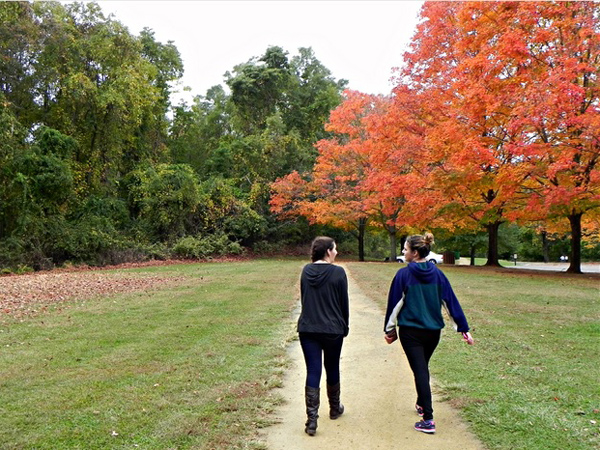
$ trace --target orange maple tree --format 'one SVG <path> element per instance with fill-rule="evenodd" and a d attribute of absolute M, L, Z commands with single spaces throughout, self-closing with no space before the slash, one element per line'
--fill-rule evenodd
<path fill-rule="evenodd" d="M 312 223 L 328 224 L 352 232 L 359 242 L 359 260 L 364 260 L 364 237 L 369 218 L 365 202 L 365 194 L 361 186 L 368 171 L 368 147 L 364 145 L 366 138 L 361 121 L 371 108 L 375 106 L 378 98 L 352 91 L 345 91 L 345 101 L 331 113 L 330 121 L 326 126 L 327 130 L 336 134 L 333 138 L 319 141 L 316 146 L 319 153 L 312 171 L 302 176 L 295 172 L 277 180 L 272 184 L 271 211 L 283 218 L 304 216 Z"/>
<path fill-rule="evenodd" d="M 409 78 L 413 88 L 422 93 L 436 118 L 426 134 L 425 144 L 428 149 L 428 162 L 431 169 L 428 173 L 428 185 L 438 192 L 437 214 L 446 218 L 448 222 L 463 229 L 483 227 L 488 231 L 488 265 L 499 265 L 497 245 L 498 228 L 506 219 L 506 212 L 518 206 L 516 190 L 523 177 L 517 169 L 520 161 L 512 158 L 508 144 L 512 138 L 506 119 L 511 105 L 496 101 L 501 82 L 510 83 L 510 77 L 498 77 L 496 73 L 486 78 L 474 64 L 480 55 L 479 48 L 468 44 L 473 31 L 472 23 L 463 19 L 464 3 L 426 2 L 421 13 L 424 21 L 420 24 L 410 52 L 405 55 L 407 65 L 404 74 Z"/>
<path fill-rule="evenodd" d="M 421 13 L 423 18 L 412 45 L 412 50 L 405 55 L 407 65 L 402 75 L 410 80 L 411 87 L 428 95 L 438 112 L 438 122 L 427 132 L 426 144 L 430 152 L 430 183 L 439 186 L 446 214 L 453 212 L 487 228 L 489 235 L 488 264 L 498 265 L 497 242 L 498 226 L 505 220 L 530 219 L 560 215 L 568 217 L 571 224 L 573 246 L 570 271 L 579 271 L 580 257 L 581 217 L 584 212 L 597 211 L 599 205 L 598 188 L 599 133 L 597 72 L 599 63 L 598 34 L 598 5 L 592 2 L 426 2 Z"/>
<path fill-rule="evenodd" d="M 600 5 L 595 2 L 536 2 L 519 4 L 511 13 L 514 32 L 498 53 L 505 58 L 511 57 L 521 83 L 515 91 L 518 102 L 512 113 L 513 126 L 522 130 L 520 144 L 525 151 L 534 183 L 528 186 L 530 197 L 525 211 L 544 214 L 549 219 L 568 218 L 572 242 L 569 272 L 580 273 L 582 226 L 582 217 L 587 214 L 592 221 L 600 212 L 600 88 L 598 75 L 600 70 Z"/>
<path fill-rule="evenodd" d="M 367 208 L 377 216 L 382 227 L 388 231 L 391 249 L 395 249 L 397 234 L 403 235 L 435 225 L 436 219 L 432 209 L 438 200 L 435 195 L 436 191 L 427 186 L 427 174 L 430 170 L 427 164 L 427 151 L 424 142 L 431 118 L 424 105 L 424 98 L 407 86 L 399 85 L 394 90 L 393 95 L 389 97 L 385 108 L 367 118 L 365 125 L 369 131 L 369 144 L 371 148 L 371 170 L 364 183 L 364 188 L 372 193 L 367 199 Z M 395 250 L 391 253 L 395 258 Z"/>
<path fill-rule="evenodd" d="M 400 233 L 404 234 L 425 223 L 427 218 L 423 192 L 426 180 L 415 168 L 422 152 L 423 125 L 418 114 L 421 110 L 419 99 L 407 88 L 403 89 L 397 88 L 392 96 L 376 96 L 349 91 L 343 104 L 332 113 L 326 130 L 336 133 L 334 138 L 317 143 L 321 155 L 334 154 L 339 165 L 341 155 L 352 161 L 350 173 L 359 176 L 354 179 L 353 192 L 360 200 L 362 210 L 373 224 L 382 228 L 387 232 L 389 240 L 390 260 L 395 262 L 397 251 L 397 238 Z M 337 170 L 332 165 L 318 164 L 315 168 L 316 177 L 326 179 Z"/>
<path fill-rule="evenodd" d="M 319 141 L 316 145 L 319 154 L 312 172 L 305 177 L 306 181 L 300 181 L 298 174 L 291 174 L 273 184 L 274 195 L 271 202 L 272 211 L 280 215 L 285 214 L 286 208 L 293 214 L 305 216 L 312 222 L 332 224 L 347 229 L 350 225 L 359 232 L 359 259 L 363 260 L 362 240 L 365 226 L 369 222 L 386 230 L 390 240 L 390 253 L 392 262 L 396 257 L 398 232 L 406 229 L 414 215 L 402 214 L 408 203 L 409 193 L 415 189 L 415 183 L 410 180 L 412 173 L 406 159 L 409 137 L 401 145 L 398 136 L 398 123 L 391 120 L 389 114 L 392 102 L 390 97 L 377 96 L 346 90 L 344 102 L 332 112 L 326 130 L 335 134 L 332 138 Z"/>
<path fill-rule="evenodd" d="M 544 224 L 544 229 L 559 229 L 561 220 L 568 220 L 572 239 L 570 272 L 579 272 L 582 227 L 597 237 L 600 212 L 600 128 L 598 72 L 600 64 L 600 6 L 593 2 L 425 2 L 421 12 L 422 19 L 391 97 L 374 96 L 348 91 L 344 103 L 332 113 L 327 129 L 336 136 L 318 143 L 319 157 L 310 176 L 291 175 L 274 184 L 278 196 L 271 201 L 275 212 L 286 208 L 311 220 L 334 224 L 370 220 L 377 221 L 390 235 L 393 257 L 397 231 L 430 226 L 488 231 L 488 265 L 498 265 L 498 228 L 505 221 L 528 221 Z"/>

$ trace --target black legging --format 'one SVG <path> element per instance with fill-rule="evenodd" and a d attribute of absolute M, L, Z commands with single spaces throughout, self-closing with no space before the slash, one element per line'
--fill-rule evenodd
<path fill-rule="evenodd" d="M 430 383 L 429 362 L 432 355 L 439 342 L 441 334 L 441 330 L 429 330 L 407 327 L 399 327 L 399 338 L 413 373 L 417 392 L 417 404 L 423 408 L 423 420 L 433 420 L 432 398 Z"/>
<path fill-rule="evenodd" d="M 307 370 L 306 382 L 306 386 L 315 388 L 319 388 L 322 371 L 323 364 L 326 372 L 326 382 L 330 385 L 336 385 L 340 380 L 339 363 L 344 336 L 342 335 L 316 333 L 299 333 L 300 342 L 303 352 Z"/>

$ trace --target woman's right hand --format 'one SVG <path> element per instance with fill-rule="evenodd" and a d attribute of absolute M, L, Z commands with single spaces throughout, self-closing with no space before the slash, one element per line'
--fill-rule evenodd
<path fill-rule="evenodd" d="M 384 337 L 386 342 L 389 344 L 390 344 L 397 340 L 398 338 L 397 332 L 394 328 L 394 330 L 387 333 L 386 333 Z"/>

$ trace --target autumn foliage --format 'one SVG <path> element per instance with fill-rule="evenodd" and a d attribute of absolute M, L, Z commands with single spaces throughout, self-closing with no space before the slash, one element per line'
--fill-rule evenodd
<path fill-rule="evenodd" d="M 284 195 L 286 185 L 293 181 L 300 202 L 291 207 L 295 213 L 335 225 L 361 217 L 373 220 L 389 231 L 392 238 L 398 231 L 429 226 L 466 230 L 486 229 L 489 235 L 488 264 L 498 265 L 497 234 L 499 225 L 505 222 L 568 223 L 573 241 L 570 271 L 579 272 L 582 224 L 595 228 L 600 209 L 600 124 L 598 72 L 600 65 L 600 6 L 594 2 L 425 2 L 421 12 L 421 21 L 397 78 L 397 86 L 389 97 L 378 97 L 347 91 L 344 103 L 332 113 L 327 129 L 336 135 L 317 144 L 320 156 L 312 172 L 301 177 L 297 173 L 274 183 L 273 211 L 277 212 L 294 199 Z"/>

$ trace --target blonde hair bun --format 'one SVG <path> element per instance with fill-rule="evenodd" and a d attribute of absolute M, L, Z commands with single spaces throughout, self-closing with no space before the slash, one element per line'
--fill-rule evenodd
<path fill-rule="evenodd" d="M 431 246 L 432 245 L 435 243 L 433 234 L 429 232 L 425 232 L 427 233 L 424 233 L 423 238 L 425 243 Z"/>

